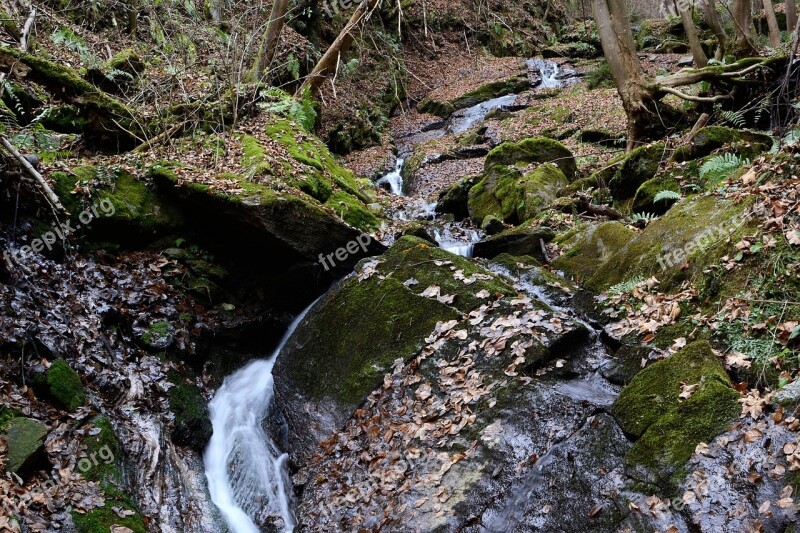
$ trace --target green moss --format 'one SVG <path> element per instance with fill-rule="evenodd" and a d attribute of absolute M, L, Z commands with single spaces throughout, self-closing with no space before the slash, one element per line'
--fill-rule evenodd
<path fill-rule="evenodd" d="M 772 146 L 773 142 L 771 137 L 762 133 L 719 126 L 708 126 L 700 130 L 695 137 L 691 145 L 675 152 L 672 160 L 679 161 L 686 161 L 707 156 L 721 148 L 730 145 L 733 151 L 745 158 L 753 159 L 762 153 L 768 151 Z"/>
<path fill-rule="evenodd" d="M 619 222 L 613 221 L 595 225 L 590 225 L 574 232 L 568 236 L 564 236 L 558 241 L 560 248 L 566 252 L 552 263 L 555 268 L 564 272 L 568 275 L 581 281 L 589 279 L 600 266 L 610 257 L 622 248 L 636 236 L 635 232 Z"/>
<path fill-rule="evenodd" d="M 106 415 L 99 415 L 92 422 L 92 426 L 99 432 L 94 435 L 87 436 L 83 441 L 87 457 L 91 465 L 89 469 L 81 472 L 84 478 L 101 483 L 101 485 L 118 483 L 122 481 L 122 474 L 120 466 L 121 460 L 121 452 L 120 445 L 110 420 Z"/>
<path fill-rule="evenodd" d="M 21 473 L 34 464 L 42 454 L 44 439 L 48 432 L 48 427 L 41 422 L 28 418 L 19 417 L 12 419 L 8 422 L 6 431 L 7 449 L 6 470 L 10 472 Z"/>
<path fill-rule="evenodd" d="M 0 405 L 0 432 L 5 432 L 11 420 L 16 417 L 20 416 L 21 412 L 17 409 L 7 407 L 3 405 Z"/>
<path fill-rule="evenodd" d="M 553 162 L 561 169 L 568 181 L 574 180 L 577 172 L 577 166 L 573 155 L 563 144 L 551 139 L 540 137 L 525 139 L 517 143 L 507 142 L 500 145 L 491 150 L 485 159 L 484 167 L 487 171 L 497 165 L 511 166 L 520 163 L 542 163 Z"/>
<path fill-rule="evenodd" d="M 137 52 L 132 49 L 125 49 L 115 55 L 106 65 L 106 70 L 110 71 L 117 70 L 124 72 L 135 78 L 139 76 L 144 70 L 146 65 Z"/>
<path fill-rule="evenodd" d="M 128 528 L 135 533 L 148 533 L 142 516 L 135 505 L 129 497 L 118 492 L 106 498 L 103 507 L 98 507 L 85 514 L 79 514 L 73 510 L 72 517 L 78 533 L 107 533 L 112 530 L 112 526 L 120 526 Z M 132 512 L 133 515 L 122 518 L 112 509 L 116 508 Z"/>
<path fill-rule="evenodd" d="M 521 75 L 514 78 L 488 83 L 466 94 L 443 105 L 445 110 L 452 107 L 453 111 L 468 108 L 492 99 L 511 94 L 516 94 L 524 91 L 530 88 L 530 82 L 527 75 Z"/>
<path fill-rule="evenodd" d="M 640 147 L 632 151 L 626 158 L 619 169 L 610 180 L 609 187 L 615 199 L 622 200 L 632 198 L 641 185 L 655 176 L 665 155 L 666 146 L 663 142 Z"/>
<path fill-rule="evenodd" d="M 707 342 L 699 341 L 687 346 L 677 353 L 642 370 L 621 393 L 611 410 L 624 432 L 638 439 L 627 455 L 625 460 L 633 465 L 641 465 L 656 473 L 663 482 L 674 474 L 691 456 L 698 442 L 707 442 L 724 430 L 740 411 L 738 402 L 739 394 L 732 388 L 729 378 Z M 689 398 L 681 400 L 679 396 L 683 385 L 698 385 Z"/>
<path fill-rule="evenodd" d="M 86 399 L 84 388 L 79 375 L 62 359 L 58 359 L 52 363 L 47 372 L 47 381 L 50 393 L 55 400 L 63 407 L 69 411 L 73 411 L 84 404 Z"/>
<path fill-rule="evenodd" d="M 197 386 L 184 380 L 174 374 L 169 377 L 174 384 L 169 393 L 169 400 L 170 408 L 175 416 L 175 423 L 172 438 L 176 444 L 190 446 L 197 450 L 202 450 L 211 436 L 212 429 L 208 411 L 208 403 Z"/>
<path fill-rule="evenodd" d="M 255 137 L 248 135 L 241 136 L 241 143 L 244 151 L 243 166 L 248 169 L 247 173 L 253 177 L 259 177 L 273 174 L 272 170 L 269 164 L 266 160 L 266 154 L 263 148 L 259 142 Z"/>
<path fill-rule="evenodd" d="M 486 173 L 486 177 L 470 190 L 468 202 L 470 216 L 476 224 L 480 225 L 487 216 L 494 215 L 506 222 L 521 223 L 534 217 L 555 199 L 558 191 L 568 184 L 566 177 L 555 164 L 538 165 L 533 171 L 523 175 L 518 169 L 496 164 Z"/>
<path fill-rule="evenodd" d="M 44 113 L 39 121 L 43 126 L 53 131 L 63 133 L 81 133 L 86 129 L 89 124 L 88 118 L 82 114 L 80 109 L 76 106 L 69 104 L 65 104 L 50 108 Z"/>
<path fill-rule="evenodd" d="M 150 325 L 147 330 L 142 336 L 142 341 L 146 344 L 150 346 L 161 344 L 172 332 L 172 327 L 168 321 L 158 321 Z"/>
<path fill-rule="evenodd" d="M 377 217 L 370 211 L 357 199 L 351 195 L 341 190 L 336 190 L 330 197 L 324 205 L 336 212 L 339 217 L 349 224 L 367 233 L 371 233 L 379 228 L 380 223 Z"/>
<path fill-rule="evenodd" d="M 731 249 L 727 237 L 733 242 L 752 229 L 752 225 L 738 220 L 752 202 L 744 202 L 737 204 L 710 196 L 694 197 L 680 201 L 666 214 L 648 225 L 642 233 L 608 258 L 585 284 L 586 288 L 598 292 L 638 276 L 647 278 L 654 274 L 660 281 L 660 290 L 667 291 L 672 287 L 677 287 L 682 280 L 699 278 L 708 266 L 714 264 Z M 683 265 L 688 262 L 689 267 L 684 269 Z"/>

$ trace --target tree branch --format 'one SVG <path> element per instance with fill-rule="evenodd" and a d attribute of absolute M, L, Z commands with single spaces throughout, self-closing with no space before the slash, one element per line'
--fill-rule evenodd
<path fill-rule="evenodd" d="M 661 87 L 659 91 L 672 94 L 684 100 L 699 103 L 715 103 L 726 100 L 733 98 L 730 94 L 719 95 L 712 97 L 703 97 L 690 95 L 676 89 L 669 87 Z"/>

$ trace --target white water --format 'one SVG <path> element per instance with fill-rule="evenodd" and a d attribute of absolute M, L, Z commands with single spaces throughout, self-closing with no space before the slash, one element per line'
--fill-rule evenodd
<path fill-rule="evenodd" d="M 447 128 L 452 133 L 462 133 L 468 130 L 478 123 L 484 120 L 487 114 L 492 111 L 507 106 L 513 105 L 518 97 L 515 93 L 511 95 L 503 96 L 489 100 L 468 108 L 457 111 L 450 117 Z"/>
<path fill-rule="evenodd" d="M 467 232 L 465 236 L 466 240 L 457 238 L 449 231 L 449 228 L 445 228 L 442 232 L 434 230 L 434 238 L 442 249 L 459 256 L 470 258 L 473 256 L 474 244 L 480 240 L 481 236 L 479 232 L 473 230 Z"/>
<path fill-rule="evenodd" d="M 292 532 L 297 523 L 291 509 L 290 482 L 285 467 L 287 455 L 280 452 L 263 427 L 263 423 L 274 395 L 274 382 L 272 372 L 277 356 L 312 306 L 308 306 L 294 321 L 270 358 L 253 362 L 226 378 L 209 405 L 213 434 L 204 455 L 205 472 L 212 501 L 220 510 L 233 533 L 258 533 L 260 529 L 255 522 L 278 514 L 283 518 L 285 531 Z"/>
<path fill-rule="evenodd" d="M 398 157 L 396 160 L 395 167 L 391 172 L 382 177 L 377 181 L 377 185 L 387 184 L 389 186 L 391 194 L 402 196 L 403 194 L 403 179 L 401 175 L 404 162 L 403 158 Z"/>

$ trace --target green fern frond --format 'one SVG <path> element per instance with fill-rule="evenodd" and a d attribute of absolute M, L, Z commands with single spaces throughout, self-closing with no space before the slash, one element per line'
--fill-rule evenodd
<path fill-rule="evenodd" d="M 715 156 L 706 161 L 700 168 L 700 178 L 707 180 L 707 187 L 713 188 L 732 173 L 739 168 L 750 164 L 750 159 L 741 158 L 737 155 L 732 153 L 727 153 L 721 155 Z"/>
<path fill-rule="evenodd" d="M 613 296 L 617 296 L 622 294 L 630 292 L 639 284 L 646 280 L 642 276 L 638 276 L 631 279 L 613 286 L 608 289 L 608 294 Z"/>
<path fill-rule="evenodd" d="M 297 99 L 281 89 L 275 88 L 269 88 L 261 92 L 260 96 L 266 100 L 258 104 L 261 109 L 267 113 L 280 115 L 294 120 L 308 131 L 313 131 L 317 117 L 317 112 L 315 108 L 313 99 L 308 93 Z"/>
<path fill-rule="evenodd" d="M 656 194 L 654 198 L 653 203 L 657 203 L 661 201 L 674 200 L 676 201 L 681 199 L 681 195 L 679 193 L 669 190 L 662 190 Z"/>
<path fill-rule="evenodd" d="M 744 128 L 746 124 L 745 118 L 742 112 L 738 111 L 732 111 L 726 110 L 721 112 L 721 115 L 724 120 L 730 124 L 738 128 Z"/>
<path fill-rule="evenodd" d="M 648 223 L 658 218 L 659 216 L 654 213 L 648 213 L 634 213 L 631 218 L 632 218 L 633 222 L 644 221 Z"/>

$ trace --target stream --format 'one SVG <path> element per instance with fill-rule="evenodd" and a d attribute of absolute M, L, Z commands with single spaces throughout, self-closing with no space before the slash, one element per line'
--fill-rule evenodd
<path fill-rule="evenodd" d="M 286 468 L 287 454 L 282 452 L 263 427 L 274 396 L 273 366 L 282 349 L 314 304 L 296 317 L 278 346 L 269 358 L 252 362 L 226 378 L 209 405 L 213 434 L 204 455 L 205 472 L 211 497 L 233 533 L 251 533 L 267 529 L 291 532 L 296 527 L 291 484 Z M 402 173 L 404 163 L 415 145 L 425 140 L 465 132 L 481 124 L 490 111 L 513 107 L 519 95 L 512 94 L 489 100 L 456 113 L 447 120 L 416 135 L 401 149 L 393 169 L 377 180 L 377 184 L 404 201 L 404 207 L 392 215 L 400 221 L 425 220 L 431 222 L 432 234 L 443 249 L 460 256 L 471 257 L 474 244 L 483 237 L 483 232 L 469 225 L 435 217 L 435 203 L 424 197 L 406 196 Z M 593 351 L 595 356 L 584 361 L 591 366 L 578 378 L 547 385 L 548 393 L 569 397 L 577 401 L 603 407 L 613 401 L 618 391 L 601 378 L 597 369 L 607 362 L 607 354 L 594 333 Z M 574 71 L 564 70 L 554 61 L 534 59 L 528 61 L 532 89 L 548 89 L 565 87 L 576 79 Z M 521 496 L 531 493 L 530 483 L 537 484 L 550 455 L 541 458 L 534 475 L 514 490 Z M 497 512 L 487 530 L 499 530 L 515 521 L 515 512 Z M 519 287 L 533 297 L 558 307 L 533 283 Z"/>

